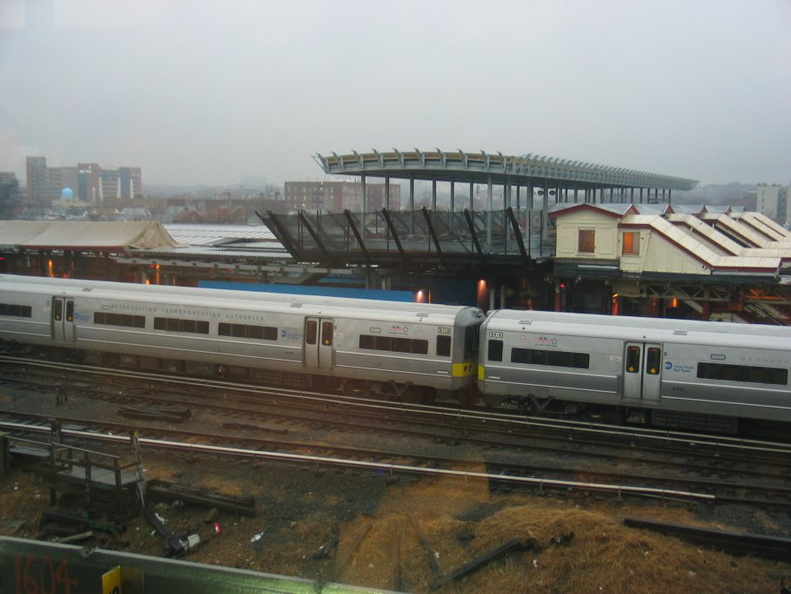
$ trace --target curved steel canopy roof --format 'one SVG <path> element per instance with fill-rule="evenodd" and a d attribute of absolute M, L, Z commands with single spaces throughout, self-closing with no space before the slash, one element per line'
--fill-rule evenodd
<path fill-rule="evenodd" d="M 372 152 L 339 155 L 334 152 L 327 156 L 317 154 L 313 157 L 327 174 L 354 175 L 458 181 L 477 183 L 518 184 L 548 185 L 567 188 L 599 188 L 626 187 L 674 190 L 690 190 L 698 184 L 697 180 L 594 164 L 533 154 L 510 156 L 499 153 L 491 154 L 483 151 L 472 153 L 462 151 L 446 152 L 439 149 L 431 151 L 412 150 L 380 152 L 372 148 Z"/>

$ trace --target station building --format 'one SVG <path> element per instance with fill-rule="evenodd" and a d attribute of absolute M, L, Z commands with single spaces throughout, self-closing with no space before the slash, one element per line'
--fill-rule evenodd
<path fill-rule="evenodd" d="M 791 233 L 764 214 L 723 207 L 673 205 L 672 192 L 695 187 L 695 180 L 528 155 L 518 156 L 415 151 L 315 156 L 325 173 L 359 177 L 359 208 L 308 208 L 289 214 L 257 213 L 262 225 L 163 225 L 154 222 L 102 223 L 2 221 L 0 227 L 0 270 L 10 273 L 116 280 L 142 283 L 266 288 L 287 286 L 292 292 L 323 291 L 359 297 L 409 291 L 419 300 L 477 305 L 485 309 L 519 308 L 787 324 L 791 321 Z M 431 184 L 430 207 L 415 208 L 415 181 Z M 439 208 L 437 185 L 449 188 L 449 205 Z M 393 178 L 407 179 L 408 192 L 395 192 L 390 185 Z M 384 178 L 372 200 L 371 178 Z"/>

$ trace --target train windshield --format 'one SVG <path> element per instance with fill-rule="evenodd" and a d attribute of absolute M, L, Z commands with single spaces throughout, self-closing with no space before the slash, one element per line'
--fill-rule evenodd
<path fill-rule="evenodd" d="M 477 359 L 479 347 L 479 326 L 470 326 L 465 328 L 464 343 L 464 360 Z"/>

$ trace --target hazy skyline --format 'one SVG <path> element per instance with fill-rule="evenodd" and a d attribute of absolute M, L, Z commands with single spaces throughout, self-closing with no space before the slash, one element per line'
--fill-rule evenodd
<path fill-rule="evenodd" d="M 306 0 L 0 0 L 0 171 L 16 171 L 22 180 L 26 155 L 46 156 L 51 167 L 93 161 L 105 167 L 140 166 L 144 183 L 232 185 L 247 177 L 265 177 L 271 182 L 326 179 L 311 155 L 320 153 L 419 148 L 547 155 L 701 180 L 702 184 L 737 182 L 789 184 L 791 177 L 791 7 L 789 0 L 665 0 L 658 2 L 626 0 L 496 1 L 487 4 L 465 0 L 340 1 L 334 3 Z"/>

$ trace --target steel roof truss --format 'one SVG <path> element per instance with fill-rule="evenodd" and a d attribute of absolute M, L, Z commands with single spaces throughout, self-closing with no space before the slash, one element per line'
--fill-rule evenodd
<path fill-rule="evenodd" d="M 343 212 L 345 218 L 355 238 L 360 249 L 363 253 L 368 264 L 370 264 L 371 260 L 369 254 L 362 237 L 355 223 L 354 218 L 349 210 L 345 209 Z"/>

